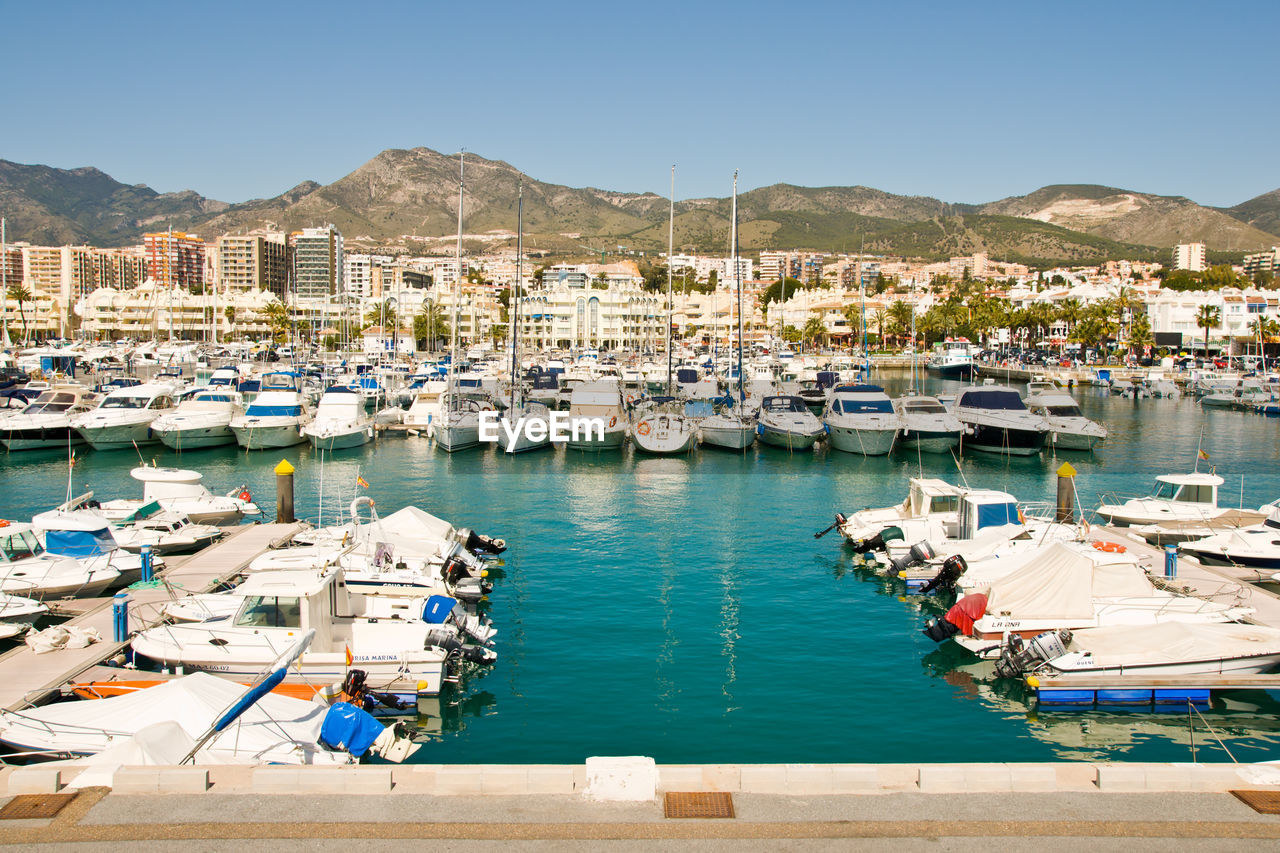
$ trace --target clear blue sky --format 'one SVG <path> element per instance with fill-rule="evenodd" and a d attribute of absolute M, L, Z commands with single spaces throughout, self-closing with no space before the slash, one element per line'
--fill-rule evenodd
<path fill-rule="evenodd" d="M 540 181 L 666 194 L 670 163 L 678 163 L 677 196 L 728 195 L 735 167 L 745 189 L 780 182 L 814 186 L 859 184 L 958 202 L 988 201 L 1055 183 L 1098 183 L 1229 206 L 1280 186 L 1276 50 L 1280 2 L 959 2 L 888 2 L 382 3 L 36 3 L 0 0 L 0 81 L 6 105 L 0 158 L 62 167 L 97 166 L 119 180 L 167 191 L 189 189 L 230 202 L 277 194 L 306 179 L 332 182 L 386 148 L 421 146 L 506 160 Z"/>

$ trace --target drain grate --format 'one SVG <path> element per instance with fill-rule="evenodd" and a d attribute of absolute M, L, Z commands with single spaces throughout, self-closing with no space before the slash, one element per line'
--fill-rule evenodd
<path fill-rule="evenodd" d="M 736 818 L 731 794 L 723 792 L 666 792 L 664 799 L 664 812 L 666 818 Z"/>
<path fill-rule="evenodd" d="M 65 794 L 30 794 L 16 795 L 0 809 L 0 820 L 29 819 L 44 819 L 56 816 L 76 796 L 75 792 Z"/>
<path fill-rule="evenodd" d="M 1257 812 L 1265 814 L 1280 814 L 1280 791 L 1246 790 L 1234 790 L 1229 792 Z"/>

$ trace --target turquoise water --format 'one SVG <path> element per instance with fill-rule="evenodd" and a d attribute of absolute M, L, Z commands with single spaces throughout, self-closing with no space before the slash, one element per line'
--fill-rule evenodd
<path fill-rule="evenodd" d="M 490 609 L 499 633 L 497 666 L 420 721 L 437 739 L 418 756 L 428 762 L 577 762 L 595 754 L 645 754 L 664 762 L 810 762 L 998 761 L 1109 757 L 1136 760 L 1189 759 L 1186 713 L 1037 712 L 1013 686 L 983 683 L 918 631 L 934 605 L 856 571 L 835 533 L 816 541 L 811 534 L 831 523 L 833 513 L 899 502 L 914 473 L 958 480 L 956 464 L 947 456 L 867 458 L 823 450 L 802 455 L 760 446 L 741 456 L 706 449 L 678 459 L 544 452 L 509 459 L 486 449 L 447 455 L 416 438 L 388 438 L 368 447 L 336 454 L 323 465 L 326 516 L 346 508 L 361 474 L 384 515 L 408 502 L 511 543 Z M 1097 453 L 1010 459 L 971 453 L 959 465 L 969 485 L 1007 489 L 1024 501 L 1052 500 L 1055 468 L 1066 458 L 1079 470 L 1078 488 L 1087 507 L 1103 493 L 1138 494 L 1157 474 L 1190 469 L 1201 432 L 1212 463 L 1226 479 L 1223 502 L 1242 502 L 1254 507 L 1280 496 L 1280 422 L 1237 412 L 1202 411 L 1190 400 L 1118 400 L 1087 387 L 1076 394 L 1087 414 L 1103 422 L 1112 434 Z M 276 462 L 287 457 L 297 468 L 299 515 L 316 517 L 322 468 L 310 448 L 247 455 L 230 448 L 178 454 L 146 447 L 146 459 L 202 470 L 212 490 L 246 486 L 270 512 Z M 1207 717 L 1240 760 L 1271 758 L 1280 738 L 1280 703 L 1263 693 L 1238 693 L 1217 700 Z M 12 454 L 0 463 L 7 518 L 24 518 L 63 499 L 67 489 L 66 467 L 57 454 Z M 135 453 L 80 451 L 72 489 L 110 497 L 134 494 Z M 1225 757 L 1197 726 L 1201 759 Z M 882 378 L 891 394 L 901 389 L 906 377 Z"/>

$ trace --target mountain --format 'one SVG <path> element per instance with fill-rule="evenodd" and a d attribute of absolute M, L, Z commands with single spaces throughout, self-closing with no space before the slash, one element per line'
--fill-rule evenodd
<path fill-rule="evenodd" d="M 925 196 L 902 196 L 867 187 L 803 187 L 777 183 L 739 196 L 739 245 L 745 250 L 801 248 L 825 251 L 870 251 L 935 259 L 983 250 L 994 257 L 1031 263 L 1088 262 L 1117 257 L 1162 259 L 1174 243 L 1197 238 L 1214 249 L 1242 251 L 1280 243 L 1266 228 L 1280 230 L 1280 190 L 1226 211 L 1203 207 L 1181 197 L 1158 196 L 1094 185 L 1059 185 L 981 205 L 953 204 Z M 332 222 L 353 249 L 449 246 L 456 231 L 459 157 L 423 148 L 386 150 L 330 185 L 307 181 L 276 197 L 228 205 L 191 192 L 160 194 L 144 186 L 126 186 L 95 169 L 62 170 L 0 161 L 0 208 L 9 219 L 12 238 L 41 243 L 89 242 L 107 246 L 139 241 L 142 231 L 167 226 L 195 229 L 205 237 L 262 226 L 288 231 Z M 523 186 L 526 245 L 535 250 L 573 254 L 614 249 L 666 250 L 669 201 L 661 195 L 564 186 L 536 181 L 508 163 L 467 154 L 465 228 L 469 240 L 501 245 L 514 242 L 517 187 Z M 676 203 L 675 243 L 680 251 L 727 252 L 731 203 L 728 198 L 702 198 Z"/>
<path fill-rule="evenodd" d="M 1159 196 L 1094 185 L 1056 185 L 1045 187 L 1027 195 L 1003 199 L 980 206 L 981 212 L 1036 220 L 1117 241 L 1169 248 L 1181 242 L 1198 241 L 1215 250 L 1238 251 L 1260 248 L 1277 239 L 1252 224 L 1216 209 L 1203 207 L 1183 197 Z"/>
<path fill-rule="evenodd" d="M 1276 189 L 1231 208 L 1223 210 L 1222 212 L 1242 222 L 1273 235 L 1280 235 L 1280 189 Z"/>
<path fill-rule="evenodd" d="M 0 160 L 0 209 L 7 221 L 7 229 L 12 238 L 39 244 L 89 243 L 104 246 L 112 246 L 138 242 L 143 231 L 169 226 L 186 228 L 228 207 L 227 203 L 211 200 L 190 191 L 161 194 L 143 185 L 124 185 L 95 168 L 59 169 L 38 165 L 26 165 Z"/>

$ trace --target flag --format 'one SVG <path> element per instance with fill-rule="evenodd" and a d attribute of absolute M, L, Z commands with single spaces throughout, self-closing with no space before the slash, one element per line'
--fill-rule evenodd
<path fill-rule="evenodd" d="M 357 485 L 365 488 L 369 488 L 369 483 L 361 475 L 357 475 Z"/>
<path fill-rule="evenodd" d="M 347 667 L 351 667 L 353 660 L 353 656 L 349 646 L 345 646 L 345 662 Z"/>
<path fill-rule="evenodd" d="M 1208 453 L 1201 449 L 1202 450 L 1198 450 L 1198 455 L 1200 459 L 1209 461 L 1210 457 Z"/>

